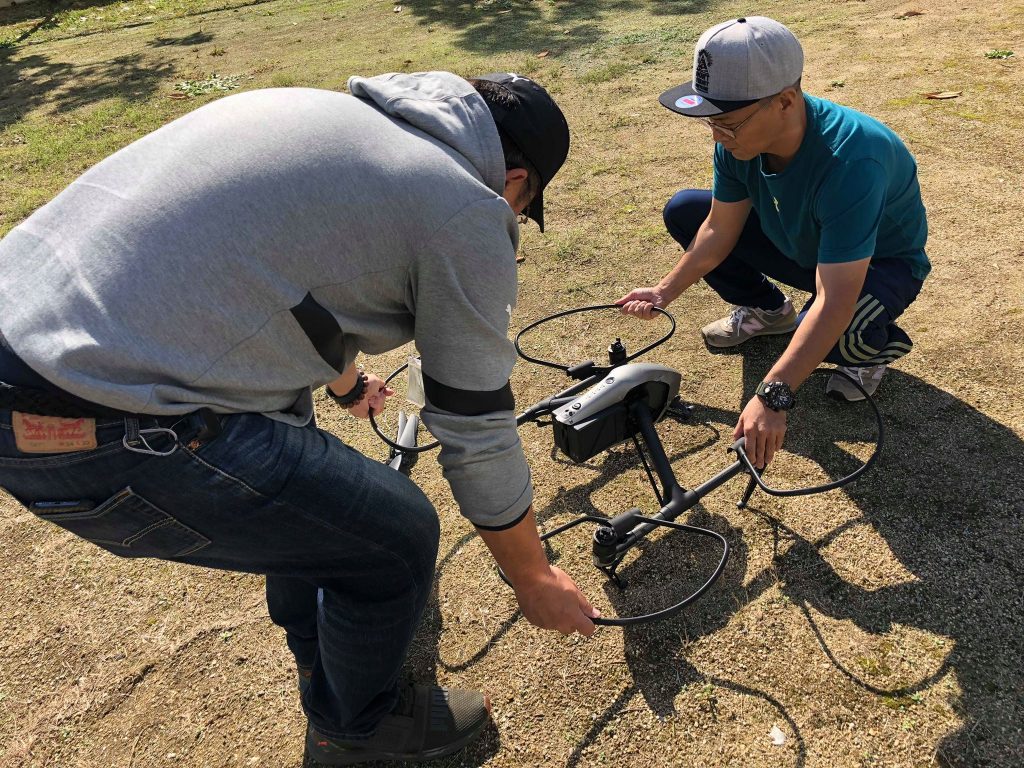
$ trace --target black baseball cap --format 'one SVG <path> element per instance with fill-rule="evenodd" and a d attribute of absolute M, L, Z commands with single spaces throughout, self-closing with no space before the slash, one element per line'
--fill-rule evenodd
<path fill-rule="evenodd" d="M 561 110 L 544 88 L 529 78 L 513 73 L 491 73 L 473 79 L 495 82 L 508 90 L 516 99 L 516 107 L 510 108 L 488 103 L 493 118 L 500 131 L 513 142 L 536 169 L 541 179 L 541 188 L 523 213 L 535 221 L 543 233 L 543 190 L 563 165 L 568 153 L 570 140 L 568 125 Z"/>

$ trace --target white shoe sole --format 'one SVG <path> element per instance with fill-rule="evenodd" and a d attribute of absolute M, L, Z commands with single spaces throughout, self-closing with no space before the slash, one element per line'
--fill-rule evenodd
<path fill-rule="evenodd" d="M 717 343 L 711 340 L 701 331 L 702 337 L 707 345 L 718 349 L 730 348 L 738 346 L 757 337 L 788 334 L 793 332 L 797 326 L 795 322 L 792 327 L 785 329 L 766 330 L 757 332 L 744 339 L 727 343 Z"/>

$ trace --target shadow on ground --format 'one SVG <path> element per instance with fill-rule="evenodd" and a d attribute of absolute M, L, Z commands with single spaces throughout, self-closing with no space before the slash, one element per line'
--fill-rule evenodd
<path fill-rule="evenodd" d="M 810 542 L 779 526 L 793 543 L 777 562 L 786 594 L 803 608 L 826 654 L 849 679 L 875 695 L 899 698 L 927 687 L 947 671 L 954 673 L 962 693 L 955 707 L 964 724 L 937 745 L 938 761 L 946 766 L 1011 765 L 1017 760 L 1022 740 L 1024 673 L 1024 635 L 1020 632 L 1024 605 L 1020 586 L 1024 581 L 1024 503 L 1024 443 L 1012 432 L 947 393 L 897 371 L 890 371 L 884 383 L 884 403 L 891 435 L 884 457 L 871 479 L 850 486 L 848 493 L 863 513 L 863 521 L 880 534 L 898 560 L 916 579 L 870 592 L 845 582 L 820 552 L 839 533 L 838 529 Z M 942 669 L 922 681 L 893 690 L 882 690 L 859 679 L 835 659 L 813 622 L 807 607 L 835 619 L 850 620 L 863 631 L 882 635 L 897 625 L 913 627 L 950 639 L 951 649 Z"/>
<path fill-rule="evenodd" d="M 174 75 L 174 64 L 166 60 L 168 48 L 193 47 L 214 40 L 213 33 L 199 31 L 177 37 L 157 37 L 148 43 L 149 54 L 132 53 L 82 64 L 61 61 L 50 45 L 32 45 L 31 39 L 36 33 L 54 28 L 59 22 L 59 13 L 69 9 L 100 9 L 118 0 L 87 0 L 83 2 L 34 4 L 4 10 L 0 17 L 4 23 L 15 24 L 22 20 L 34 20 L 30 26 L 23 27 L 13 38 L 0 42 L 0 129 L 18 121 L 36 108 L 49 107 L 56 113 L 67 113 L 113 97 L 134 101 L 146 100 Z M 72 35 L 84 48 L 90 45 L 89 39 L 107 30 L 91 30 Z M 121 29 L 149 26 L 152 20 L 124 24 Z M 221 8 L 202 10 L 185 16 L 215 13 Z M 266 1 L 253 0 L 229 7 L 242 7 Z"/>
<path fill-rule="evenodd" d="M 28 113 L 41 106 L 50 105 L 56 113 L 66 113 L 114 97 L 135 101 L 146 99 L 156 91 L 160 83 L 173 76 L 173 66 L 165 62 L 154 62 L 136 54 L 120 56 L 110 60 L 82 65 L 59 61 L 47 54 L 30 51 L 13 51 L 0 48 L 0 128 L 18 121 Z"/>
<path fill-rule="evenodd" d="M 1022 740 L 1024 673 L 1024 636 L 1019 629 L 1024 602 L 1019 586 L 1024 580 L 1024 480 L 1024 443 L 1013 432 L 944 391 L 910 375 L 890 369 L 878 398 L 889 430 L 882 458 L 872 472 L 845 489 L 862 516 L 812 541 L 757 510 L 758 494 L 753 497 L 751 513 L 767 519 L 775 531 L 774 571 L 753 575 L 744 588 L 747 566 L 747 546 L 726 520 L 696 507 L 688 519 L 724 534 L 734 550 L 721 580 L 694 606 L 668 621 L 623 629 L 625 655 L 634 683 L 607 707 L 569 757 L 567 768 L 576 768 L 604 729 L 638 694 L 656 716 L 670 715 L 679 692 L 693 683 L 706 683 L 765 700 L 788 724 L 795 742 L 798 766 L 805 764 L 806 752 L 801 732 L 785 708 L 771 693 L 731 682 L 727 668 L 715 675 L 696 669 L 684 659 L 687 642 L 716 632 L 739 610 L 781 581 L 784 594 L 801 609 L 823 652 L 840 673 L 872 695 L 890 700 L 921 692 L 951 672 L 962 691 L 954 709 L 964 724 L 935 745 L 940 766 L 1012 766 Z M 865 632 L 881 636 L 900 624 L 945 637 L 951 650 L 939 670 L 891 690 L 871 684 L 846 667 L 830 649 L 811 612 L 852 623 Z M 861 461 L 840 446 L 871 438 L 873 419 L 865 412 L 823 398 L 823 379 L 808 383 L 803 399 L 808 418 L 787 439 L 788 451 L 813 458 L 840 478 Z M 871 525 L 914 579 L 908 582 L 871 591 L 845 581 L 821 551 L 843 531 L 860 524 Z M 744 403 L 785 343 L 775 339 L 744 358 Z M 565 492 L 575 509 L 587 506 L 591 493 L 621 471 L 621 458 L 606 462 L 599 477 Z M 436 649 L 443 625 L 437 602 L 431 604 L 418 642 Z M 461 669 L 480 661 L 518 619 L 518 612 L 495 631 L 489 641 Z M 738 413 L 697 408 L 699 414 L 722 426 L 734 423 Z M 466 757 L 477 766 L 493 746 L 488 742 Z M 426 669 L 435 671 L 439 661 L 436 650 Z M 628 581 L 633 575 L 627 567 L 621 573 Z"/>
<path fill-rule="evenodd" d="M 600 38 L 603 30 L 602 23 L 616 14 L 637 10 L 645 10 L 656 15 L 681 15 L 698 13 L 710 7 L 710 0 L 680 0 L 676 2 L 637 2 L 628 0 L 564 2 L 549 4 L 521 0 L 469 1 L 447 2 L 440 0 L 412 0 L 402 5 L 426 25 L 442 24 L 458 31 L 455 37 L 456 44 L 468 51 L 489 54 L 519 50 L 534 51 L 549 50 L 554 54 L 569 52 L 590 45 Z"/>
<path fill-rule="evenodd" d="M 157 88 L 160 82 L 173 75 L 173 66 L 135 53 L 79 65 L 60 60 L 48 49 L 27 44 L 27 40 L 38 31 L 52 28 L 56 23 L 58 13 L 72 7 L 103 8 L 116 0 L 100 0 L 83 4 L 46 4 L 44 16 L 0 48 L 0 129 L 15 122 L 39 107 L 49 106 L 57 113 L 66 113 L 112 97 L 119 97 L 132 101 L 148 98 Z M 9 22 L 18 19 L 7 14 L 2 18 Z M 31 13 L 41 14 L 38 6 L 32 6 Z"/>

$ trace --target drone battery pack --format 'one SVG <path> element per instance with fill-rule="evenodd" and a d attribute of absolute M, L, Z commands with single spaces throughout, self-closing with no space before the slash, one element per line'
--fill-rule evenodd
<path fill-rule="evenodd" d="M 553 421 L 554 440 L 557 447 L 574 462 L 583 462 L 612 446 L 628 439 L 632 433 L 629 429 L 627 408 L 619 403 L 595 414 L 590 418 L 575 424 L 566 424 L 557 420 Z"/>

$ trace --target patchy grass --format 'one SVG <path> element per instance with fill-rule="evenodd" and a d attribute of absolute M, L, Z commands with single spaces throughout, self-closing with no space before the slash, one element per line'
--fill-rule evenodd
<path fill-rule="evenodd" d="M 203 79 L 184 80 L 175 84 L 173 89 L 190 97 L 207 95 L 219 92 L 225 92 L 237 89 L 240 85 L 241 75 L 220 76 L 215 73 Z"/>
<path fill-rule="evenodd" d="M 767 9 L 802 36 L 806 57 L 805 88 L 879 117 L 901 134 L 917 157 L 931 228 L 932 277 L 904 319 L 916 349 L 887 375 L 881 394 L 889 441 L 877 469 L 843 492 L 783 501 L 756 495 L 749 511 L 735 510 L 742 483 L 724 485 L 689 517 L 726 535 L 734 551 L 721 582 L 677 620 L 623 631 L 602 629 L 590 642 L 551 636 L 528 627 L 456 508 L 433 460 L 423 456 L 412 475 L 438 507 L 444 529 L 437 585 L 409 663 L 416 676 L 490 692 L 495 726 L 466 752 L 436 766 L 821 766 L 1016 765 L 1021 741 L 1024 635 L 1021 592 L 1024 405 L 1006 389 L 1024 374 L 1018 343 L 1024 334 L 1018 190 L 1024 187 L 1019 56 L 989 59 L 980 52 L 1008 50 L 1007 26 L 1024 24 L 1024 6 L 962 8 L 941 0 L 921 15 L 897 19 L 891 3 L 802 1 Z M 464 74 L 507 69 L 535 77 L 557 95 L 573 131 L 571 159 L 546 194 L 548 233 L 524 227 L 516 328 L 557 309 L 605 302 L 663 275 L 679 254 L 660 221 L 661 207 L 677 188 L 711 184 L 707 131 L 660 108 L 656 94 L 686 78 L 699 31 L 744 9 L 737 4 L 414 0 L 401 6 L 378 0 L 134 1 L 22 5 L 0 11 L 0 233 L 5 233 L 90 165 L 181 114 L 224 94 L 214 90 L 180 101 L 174 84 L 231 72 L 240 90 L 272 86 L 342 87 L 348 75 L 444 68 Z M 120 561 L 46 527 L 5 499 L 0 516 L 4 574 L 0 643 L 0 765 L 298 766 L 303 731 L 289 655 L 266 615 L 259 578 L 155 563 Z M 684 397 L 697 404 L 693 425 L 664 424 L 661 431 L 679 479 L 692 486 L 723 467 L 737 412 L 785 344 L 774 338 L 734 354 L 708 355 L 697 330 L 727 308 L 700 284 L 674 304 L 678 334 L 649 357 L 681 370 Z M 546 431 L 530 427 L 520 433 L 536 479 L 536 511 L 546 529 L 585 510 L 613 514 L 634 503 L 650 511 L 651 492 L 632 452 L 623 446 L 580 467 L 558 460 Z M 871 425 L 863 410 L 839 408 L 813 383 L 805 387 L 771 479 L 782 486 L 805 486 L 861 458 Z M 683 586 L 709 554 L 666 536 L 630 564 L 637 591 L 619 595 L 590 567 L 587 531 L 551 550 L 587 593 L 611 612 Z M 527 340 L 532 353 L 567 361 L 600 359 L 616 336 L 634 350 L 659 335 L 661 325 L 633 323 L 611 312 L 541 328 Z M 319 398 L 320 423 L 374 459 L 386 453 L 363 423 L 352 423 Z M 523 366 L 512 377 L 519 404 L 531 403 L 567 383 L 556 373 Z M 378 372 L 396 368 L 407 350 L 363 361 Z M 927 102 L 920 93 L 962 89 L 955 103 Z M 771 743 L 773 725 L 787 736 L 783 746 Z"/>

